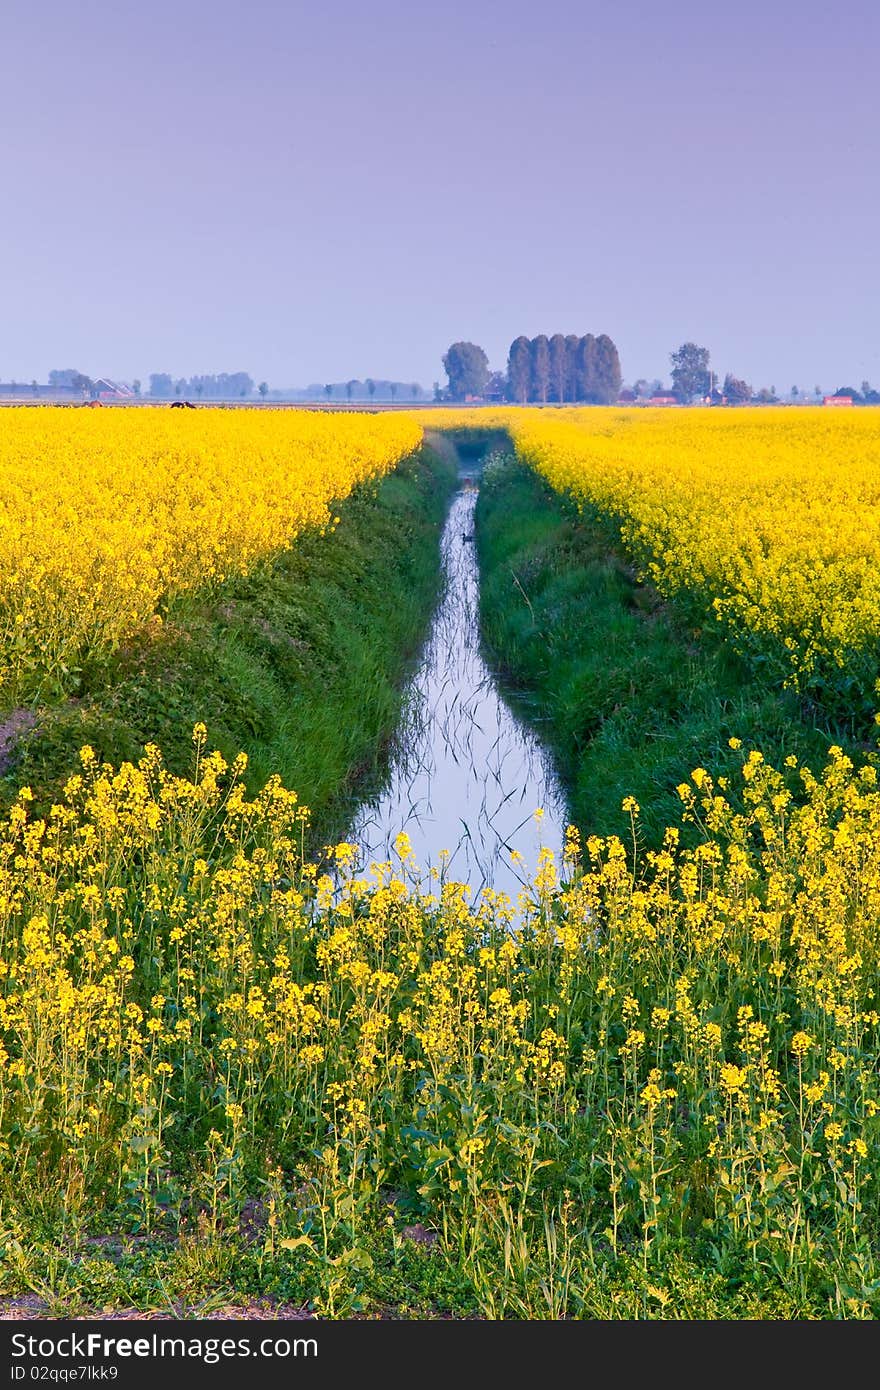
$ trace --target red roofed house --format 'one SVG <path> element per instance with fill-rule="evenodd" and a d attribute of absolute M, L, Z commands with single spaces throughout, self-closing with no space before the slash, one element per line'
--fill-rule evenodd
<path fill-rule="evenodd" d="M 123 400 L 134 399 L 134 391 L 124 383 L 115 382 L 102 377 L 94 382 L 93 390 L 97 392 L 99 400 Z"/>

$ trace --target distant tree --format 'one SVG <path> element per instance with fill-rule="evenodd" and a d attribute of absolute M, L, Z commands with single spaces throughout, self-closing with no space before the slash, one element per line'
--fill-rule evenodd
<path fill-rule="evenodd" d="M 32 392 L 35 397 L 39 395 L 39 386 L 37 380 L 33 379 L 31 384 Z"/>
<path fill-rule="evenodd" d="M 852 398 L 854 403 L 862 403 L 862 395 L 853 387 L 845 386 L 837 388 L 835 394 L 838 396 L 848 396 Z"/>
<path fill-rule="evenodd" d="M 553 396 L 558 403 L 564 403 L 568 375 L 567 362 L 567 348 L 565 336 L 560 333 L 556 333 L 549 339 L 549 358 L 550 378 Z"/>
<path fill-rule="evenodd" d="M 76 369 L 51 369 L 48 375 L 48 382 L 49 386 L 55 389 L 73 389 L 72 384 L 74 379 L 83 375 Z"/>
<path fill-rule="evenodd" d="M 418 398 L 421 390 L 419 383 L 413 382 L 410 386 L 410 390 L 413 401 Z"/>
<path fill-rule="evenodd" d="M 94 383 L 90 377 L 82 373 L 77 372 L 73 376 L 70 384 L 73 390 L 86 394 L 91 394 L 94 390 Z"/>
<path fill-rule="evenodd" d="M 542 334 L 531 340 L 530 347 L 531 371 L 531 398 L 546 405 L 550 381 L 550 362 L 549 341 L 546 335 Z"/>
<path fill-rule="evenodd" d="M 354 378 L 346 382 L 346 395 L 349 402 L 351 401 L 354 389 L 359 384 Z"/>
<path fill-rule="evenodd" d="M 150 375 L 149 380 L 150 384 L 149 391 L 150 396 L 154 398 L 165 399 L 170 398 L 174 391 L 174 386 L 172 378 L 168 373 L 156 373 Z"/>
<path fill-rule="evenodd" d="M 817 401 L 824 395 L 822 389 L 818 384 L 814 388 L 814 395 Z"/>
<path fill-rule="evenodd" d="M 757 403 L 764 404 L 776 404 L 778 400 L 774 387 L 762 387 L 756 394 L 754 398 Z"/>
<path fill-rule="evenodd" d="M 500 371 L 492 371 L 489 375 L 484 392 L 486 398 L 505 400 L 507 396 L 507 378 L 505 373 Z"/>
<path fill-rule="evenodd" d="M 324 392 L 329 403 L 333 393 L 333 387 L 332 383 L 326 383 L 324 386 Z"/>
<path fill-rule="evenodd" d="M 132 386 L 133 394 L 137 397 L 141 397 L 142 385 L 140 379 L 133 379 Z"/>
<path fill-rule="evenodd" d="M 222 373 L 201 378 L 204 384 L 204 393 L 208 398 L 221 399 L 246 398 L 254 392 L 254 382 L 248 373 L 240 371 L 232 373 Z M 195 384 L 198 378 L 193 378 L 190 383 L 190 389 L 195 389 Z"/>
<path fill-rule="evenodd" d="M 796 402 L 799 398 L 799 389 L 797 385 L 793 385 L 791 389 L 791 397 L 792 401 Z"/>
<path fill-rule="evenodd" d="M 650 398 L 653 395 L 666 394 L 663 383 L 660 379 L 656 378 L 651 380 L 640 378 L 633 383 L 633 390 L 637 398 L 644 399 Z"/>
<path fill-rule="evenodd" d="M 473 342 L 459 341 L 452 344 L 444 355 L 442 360 L 448 379 L 450 396 L 454 399 L 463 399 L 467 396 L 479 396 L 483 393 L 488 377 L 488 359 L 484 350 Z"/>
<path fill-rule="evenodd" d="M 181 378 L 174 382 L 174 393 L 177 398 L 182 398 L 186 393 L 188 384 L 186 379 Z"/>
<path fill-rule="evenodd" d="M 607 334 L 603 334 L 596 338 L 595 352 L 596 354 L 595 395 L 599 404 L 611 404 L 616 400 L 620 390 L 622 378 L 620 362 L 617 347 Z"/>
<path fill-rule="evenodd" d="M 372 402 L 375 396 L 377 387 L 376 386 L 376 382 L 372 379 L 368 378 L 366 381 L 366 385 L 368 393 Z"/>
<path fill-rule="evenodd" d="M 196 379 L 194 390 L 200 401 L 202 399 L 206 386 L 204 379 L 200 377 L 201 378 Z"/>
<path fill-rule="evenodd" d="M 392 382 L 389 386 L 390 393 L 392 402 L 396 401 L 398 390 L 398 383 Z"/>
<path fill-rule="evenodd" d="M 686 403 L 696 396 L 705 396 L 710 388 L 709 362 L 710 358 L 709 350 L 689 341 L 683 344 L 671 354 L 673 392 L 682 403 Z"/>
<path fill-rule="evenodd" d="M 576 357 L 575 374 L 577 386 L 577 399 L 587 402 L 596 402 L 596 340 L 594 334 L 587 334 L 579 339 Z"/>
<path fill-rule="evenodd" d="M 578 365 L 578 357 L 579 337 L 575 333 L 565 336 L 566 371 L 565 376 L 565 399 L 571 402 L 577 401 L 579 380 Z"/>
<path fill-rule="evenodd" d="M 507 369 L 507 396 L 512 401 L 524 405 L 530 396 L 531 376 L 531 347 L 528 337 L 520 336 L 513 341 L 509 349 Z"/>
<path fill-rule="evenodd" d="M 435 402 L 439 402 L 443 400 L 443 395 L 439 381 L 433 381 L 433 398 Z"/>
<path fill-rule="evenodd" d="M 722 390 L 723 394 L 731 404 L 742 404 L 751 400 L 752 392 L 750 386 L 743 380 L 737 378 L 730 373 L 725 376 Z"/>

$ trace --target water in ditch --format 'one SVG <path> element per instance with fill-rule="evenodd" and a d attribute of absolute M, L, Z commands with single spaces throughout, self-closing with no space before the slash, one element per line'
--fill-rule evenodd
<path fill-rule="evenodd" d="M 560 861 L 566 815 L 564 799 L 547 751 L 506 705 L 481 654 L 478 621 L 479 575 L 473 541 L 477 478 L 465 476 L 450 508 L 441 543 L 446 585 L 420 663 L 407 688 L 404 717 L 392 758 L 388 783 L 378 799 L 360 807 L 347 838 L 358 846 L 363 867 L 374 861 L 398 863 L 393 844 L 402 831 L 408 836 L 426 891 L 434 869 L 441 880 L 467 883 L 474 904 L 485 886 L 509 895 L 514 904 L 527 876 L 534 875 L 541 847 L 551 848 Z"/>

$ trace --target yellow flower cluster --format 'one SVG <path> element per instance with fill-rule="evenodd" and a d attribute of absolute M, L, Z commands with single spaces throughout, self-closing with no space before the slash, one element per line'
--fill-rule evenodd
<path fill-rule="evenodd" d="M 396 414 L 327 416 L 318 412 L 204 409 L 195 412 L 147 408 L 127 411 L 5 410 L 0 445 L 0 710 L 32 696 L 48 696 L 75 688 L 78 668 L 111 652 L 176 594 L 246 572 L 257 562 L 288 546 L 304 528 L 332 525 L 332 505 L 360 482 L 389 470 L 421 442 L 421 426 Z"/>
<path fill-rule="evenodd" d="M 578 410 L 509 412 L 509 428 L 520 456 L 538 470 L 556 490 L 571 493 L 580 508 L 614 522 L 628 552 L 661 594 L 682 604 L 696 625 L 714 620 L 742 654 L 761 663 L 775 678 L 798 689 L 852 706 L 856 700 L 873 710 L 880 628 L 880 411 L 831 412 L 820 408 L 784 409 L 753 408 L 732 411 Z"/>
<path fill-rule="evenodd" d="M 514 1191 L 527 1206 L 536 1172 L 571 1173 L 581 1185 L 584 1226 L 623 1240 L 686 1236 L 709 1221 L 754 1249 L 796 1251 L 804 1229 L 839 1252 L 862 1250 L 880 1200 L 880 1040 L 876 993 L 880 950 L 880 790 L 873 762 L 857 768 L 836 748 L 821 778 L 793 762 L 777 772 L 756 751 L 744 752 L 737 810 L 702 768 L 680 787 L 684 823 L 703 828 L 687 849 L 674 826 L 636 875 L 619 840 L 568 834 L 562 864 L 545 862 L 517 906 L 491 893 L 475 908 L 459 883 L 424 896 L 411 888 L 411 847 L 359 878 L 350 844 L 327 851 L 331 872 L 300 858 L 306 812 L 275 778 L 252 800 L 241 787 L 243 765 L 206 752 L 204 727 L 196 726 L 196 778 L 171 777 L 153 746 L 138 765 L 101 766 L 90 748 L 47 819 L 32 820 L 25 788 L 0 833 L 0 1198 L 17 1211 L 31 1191 L 69 1211 L 96 1202 L 132 1202 L 148 1222 L 158 1194 L 180 1183 L 212 1209 L 282 1168 L 310 1202 L 345 1214 L 391 1187 L 409 1191 L 432 1222 L 465 1222 Z"/>

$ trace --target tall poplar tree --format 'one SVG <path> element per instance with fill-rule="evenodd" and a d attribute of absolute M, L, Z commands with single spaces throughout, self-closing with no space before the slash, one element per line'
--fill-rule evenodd
<path fill-rule="evenodd" d="M 575 333 L 565 336 L 566 354 L 566 382 L 565 393 L 567 401 L 576 402 L 579 398 L 579 386 L 577 360 L 579 338 Z"/>
<path fill-rule="evenodd" d="M 513 341 L 509 349 L 507 375 L 508 396 L 511 401 L 525 404 L 530 397 L 531 377 L 531 346 L 528 338 L 522 335 Z"/>
<path fill-rule="evenodd" d="M 578 399 L 587 402 L 594 402 L 596 368 L 596 340 L 593 334 L 588 334 L 580 338 L 576 358 L 576 374 L 578 382 Z"/>
<path fill-rule="evenodd" d="M 567 379 L 567 350 L 565 337 L 560 333 L 555 333 L 549 341 L 549 358 L 551 385 L 554 397 L 561 404 L 565 402 Z"/>
<path fill-rule="evenodd" d="M 550 361 L 549 344 L 547 336 L 542 334 L 531 340 L 531 398 L 546 405 L 550 380 Z"/>
<path fill-rule="evenodd" d="M 596 396 L 600 404 L 610 404 L 616 401 L 621 386 L 622 378 L 619 356 L 616 346 L 607 334 L 602 334 L 596 340 Z"/>

